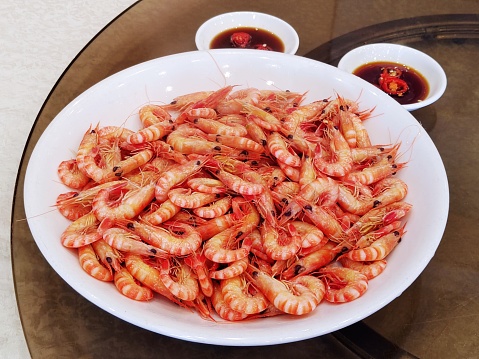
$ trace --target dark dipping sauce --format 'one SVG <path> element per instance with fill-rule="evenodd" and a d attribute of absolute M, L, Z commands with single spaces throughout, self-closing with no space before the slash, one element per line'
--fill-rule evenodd
<path fill-rule="evenodd" d="M 241 48 L 253 49 L 257 46 L 262 47 L 269 47 L 269 49 L 265 48 L 263 50 L 267 50 L 279 52 L 284 52 L 285 48 L 284 44 L 280 38 L 274 34 L 266 30 L 253 27 L 238 27 L 226 30 L 220 33 L 211 41 L 210 46 L 211 49 L 229 48 L 237 48 L 231 41 L 231 36 L 235 33 L 243 32 L 249 34 L 252 38 L 248 46 Z"/>
<path fill-rule="evenodd" d="M 395 63 L 385 62 L 374 62 L 365 64 L 353 71 L 353 74 L 363 79 L 380 88 L 379 83 L 379 79 L 384 68 L 389 68 L 393 67 L 403 71 L 400 78 L 406 82 L 408 86 L 408 90 L 402 95 L 389 95 L 402 105 L 416 103 L 424 100 L 428 96 L 429 90 L 429 85 L 426 79 L 417 71 L 410 67 L 409 67 Z"/>

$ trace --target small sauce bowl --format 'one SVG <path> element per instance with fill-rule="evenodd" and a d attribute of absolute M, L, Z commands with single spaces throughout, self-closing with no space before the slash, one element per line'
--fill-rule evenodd
<path fill-rule="evenodd" d="M 338 68 L 347 72 L 353 73 L 362 66 L 369 63 L 384 62 L 393 63 L 407 67 L 416 71 L 424 77 L 428 84 L 429 92 L 425 99 L 418 102 L 407 104 L 402 104 L 403 107 L 409 111 L 413 111 L 431 104 L 438 100 L 443 94 L 447 85 L 447 78 L 444 71 L 437 61 L 428 55 L 420 51 L 410 47 L 402 45 L 386 43 L 377 43 L 362 46 L 354 49 L 345 54 L 338 63 Z"/>
<path fill-rule="evenodd" d="M 198 28 L 195 38 L 195 42 L 198 50 L 207 50 L 211 49 L 212 42 L 220 34 L 228 30 L 238 28 L 254 28 L 263 30 L 270 33 L 278 38 L 284 44 L 284 53 L 295 54 L 299 47 L 299 36 L 293 27 L 283 20 L 268 14 L 256 12 L 232 12 L 216 16 L 208 20 Z"/>

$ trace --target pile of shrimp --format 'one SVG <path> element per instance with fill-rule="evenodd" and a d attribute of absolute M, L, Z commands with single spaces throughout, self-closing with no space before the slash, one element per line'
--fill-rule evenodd
<path fill-rule="evenodd" d="M 358 102 L 335 95 L 330 98 L 304 104 L 305 94 L 278 90 L 238 89 L 228 86 L 218 90 L 186 94 L 165 105 L 143 105 L 139 111 L 141 129 L 135 132 L 122 126 L 90 127 L 83 136 L 75 158 L 63 161 L 58 168 L 59 179 L 71 190 L 58 196 L 55 207 L 71 222 L 60 237 L 63 246 L 77 250 L 81 267 L 90 275 L 99 280 L 113 283 L 121 294 L 138 301 L 147 301 L 158 295 L 213 321 L 216 315 L 228 322 L 283 314 L 303 315 L 312 311 L 324 300 L 331 303 L 349 302 L 362 296 L 368 288 L 368 282 L 383 272 L 386 267 L 386 258 L 400 241 L 405 231 L 404 219 L 412 206 L 403 200 L 407 193 L 407 185 L 395 175 L 407 164 L 399 162 L 399 144 L 373 145 L 363 124 L 373 114 L 373 109 L 360 110 Z"/>

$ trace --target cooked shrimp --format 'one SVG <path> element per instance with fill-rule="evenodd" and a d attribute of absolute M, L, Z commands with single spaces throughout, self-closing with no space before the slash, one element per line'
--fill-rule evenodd
<path fill-rule="evenodd" d="M 330 155 L 326 156 L 323 149 L 319 145 L 316 147 L 314 159 L 313 161 L 316 168 L 321 172 L 330 176 L 337 177 L 342 177 L 348 174 L 352 168 L 352 160 L 351 151 L 347 142 L 339 130 L 329 126 L 329 130 L 326 131 L 330 140 Z"/>
<path fill-rule="evenodd" d="M 247 278 L 257 289 L 261 291 L 270 302 L 278 309 L 286 313 L 294 315 L 304 315 L 314 310 L 321 301 L 325 293 L 325 287 L 322 281 L 316 277 L 306 275 L 297 278 L 287 284 L 274 278 L 263 272 L 254 268 L 248 270 Z"/>
<path fill-rule="evenodd" d="M 369 246 L 357 249 L 354 249 L 346 253 L 347 258 L 357 261 L 375 261 L 384 259 L 397 245 L 400 241 L 402 236 L 405 232 L 403 227 L 398 230 L 396 230 L 377 239 Z"/>
<path fill-rule="evenodd" d="M 267 145 L 270 152 L 277 160 L 289 166 L 294 167 L 301 167 L 301 160 L 299 156 L 293 152 L 292 152 L 290 146 L 289 149 L 285 140 L 280 133 L 276 132 L 272 132 L 267 138 Z"/>
<path fill-rule="evenodd" d="M 93 200 L 92 203 L 92 209 L 94 214 L 100 221 L 106 218 L 113 219 L 129 219 L 134 218 L 139 215 L 144 208 L 146 208 L 153 199 L 155 195 L 155 182 L 150 183 L 137 189 L 131 190 L 124 194 L 123 191 L 126 187 L 126 183 L 120 183 L 104 189 L 100 190 Z"/>
<path fill-rule="evenodd" d="M 238 260 L 230 263 L 226 267 L 219 269 L 210 271 L 210 276 L 212 279 L 221 280 L 232 278 L 240 275 L 245 272 L 249 262 L 248 257 L 243 258 Z"/>
<path fill-rule="evenodd" d="M 165 256 L 165 252 L 161 249 L 145 243 L 141 241 L 140 237 L 125 230 L 120 228 L 110 228 L 103 231 L 103 239 L 112 247 L 122 252 L 124 252 L 146 256 Z"/>
<path fill-rule="evenodd" d="M 189 301 L 193 301 L 199 295 L 199 288 L 198 283 L 194 277 L 190 268 L 183 263 L 176 261 L 175 265 L 170 269 L 170 259 L 165 259 L 161 261 L 160 278 L 163 283 L 170 292 L 176 297 L 182 300 Z"/>
<path fill-rule="evenodd" d="M 113 268 L 117 272 L 121 267 L 121 263 L 123 260 L 121 253 L 117 250 L 108 245 L 103 239 L 100 239 L 91 243 L 91 244 L 97 256 L 100 260 L 103 265 L 111 272 L 113 272 Z"/>
<path fill-rule="evenodd" d="M 161 280 L 160 276 L 160 272 L 156 269 L 148 264 L 144 262 L 140 255 L 130 254 L 129 253 L 125 255 L 125 264 L 128 271 L 132 274 L 134 278 L 147 287 L 167 298 L 173 302 L 182 305 L 171 293 L 166 287 Z"/>
<path fill-rule="evenodd" d="M 202 292 L 206 297 L 211 297 L 213 294 L 213 283 L 210 274 L 209 270 L 206 264 L 206 257 L 202 254 L 198 253 L 194 253 L 184 259 L 185 264 L 189 266 L 193 271 L 196 274 L 199 285 Z"/>
<path fill-rule="evenodd" d="M 142 144 L 160 139 L 169 134 L 173 130 L 174 124 L 171 120 L 169 121 L 164 121 L 156 123 L 142 129 L 135 133 L 128 136 L 127 142 L 131 144 Z"/>
<path fill-rule="evenodd" d="M 91 201 L 82 197 L 80 197 L 80 193 L 73 191 L 68 192 L 60 194 L 57 198 L 55 206 L 62 215 L 69 220 L 74 221 L 87 214 L 92 210 Z"/>
<path fill-rule="evenodd" d="M 215 235 L 206 241 L 203 247 L 203 254 L 210 260 L 217 263 L 231 263 L 246 257 L 249 253 L 250 246 L 250 242 L 246 241 L 239 242 L 244 234 L 240 231 L 241 223 L 230 227 Z M 240 245 L 238 249 L 238 244 Z"/>
<path fill-rule="evenodd" d="M 383 272 L 386 267 L 387 263 L 385 260 L 380 260 L 372 261 L 368 262 L 354 261 L 344 256 L 342 256 L 337 259 L 344 267 L 356 270 L 357 271 L 366 276 L 368 280 L 370 280 L 376 277 Z"/>
<path fill-rule="evenodd" d="M 226 192 L 226 188 L 221 181 L 211 178 L 199 177 L 195 177 L 197 178 L 192 178 L 187 181 L 187 185 L 194 190 L 201 192 L 208 193 L 222 193 Z"/>
<path fill-rule="evenodd" d="M 215 284 L 213 294 L 211 297 L 211 301 L 215 310 L 220 317 L 225 320 L 232 321 L 239 321 L 244 319 L 249 316 L 245 313 L 239 312 L 232 309 L 226 304 L 222 291 L 219 284 Z"/>
<path fill-rule="evenodd" d="M 280 227 L 276 228 L 267 222 L 265 221 L 260 228 L 261 237 L 266 254 L 273 260 L 286 260 L 292 258 L 297 253 L 301 246 L 301 238 L 293 225 L 288 224 L 286 225 L 287 231 Z"/>
<path fill-rule="evenodd" d="M 113 277 L 112 272 L 105 267 L 100 263 L 92 246 L 89 244 L 78 248 L 78 252 L 80 264 L 84 271 L 93 277 L 99 280 L 104 281 L 112 281 Z"/>
<path fill-rule="evenodd" d="M 116 287 L 120 293 L 131 299 L 139 301 L 147 301 L 153 299 L 153 292 L 149 287 L 139 285 L 135 280 L 135 278 L 131 275 L 127 269 L 122 267 L 118 270 L 114 272 L 114 282 Z"/>
<path fill-rule="evenodd" d="M 164 252 L 177 256 L 184 256 L 195 252 L 200 246 L 202 242 L 202 238 L 195 228 L 185 223 L 176 222 L 159 227 L 143 222 L 128 221 L 125 227 L 140 237 L 143 241 Z"/>
<path fill-rule="evenodd" d="M 173 188 L 168 193 L 168 199 L 176 205 L 182 208 L 186 208 L 190 209 L 197 208 L 204 206 L 211 203 L 218 199 L 218 195 L 213 193 L 195 192 L 188 188 Z"/>
<path fill-rule="evenodd" d="M 102 237 L 98 230 L 99 222 L 96 217 L 91 211 L 89 213 L 81 217 L 70 224 L 65 230 L 62 234 L 60 238 L 62 244 L 66 247 L 72 248 L 76 248 L 81 247 L 96 241 Z"/>
<path fill-rule="evenodd" d="M 186 180 L 189 177 L 200 170 L 205 163 L 205 159 L 194 159 L 182 164 L 178 164 L 172 167 L 167 171 L 160 175 L 156 183 L 155 192 L 154 191 L 155 197 L 159 202 L 163 202 L 168 199 L 168 194 L 170 189 Z"/>
<path fill-rule="evenodd" d="M 180 211 L 181 207 L 175 204 L 168 199 L 159 205 L 159 206 L 155 204 L 150 206 L 150 211 L 142 215 L 141 219 L 153 225 L 158 225 L 170 219 Z"/>
<path fill-rule="evenodd" d="M 90 177 L 83 172 L 79 170 L 76 158 L 70 160 L 62 161 L 58 167 L 57 172 L 60 180 L 64 184 L 70 188 L 75 189 L 81 189 L 90 181 Z"/>
<path fill-rule="evenodd" d="M 368 287 L 368 280 L 366 276 L 355 270 L 348 268 L 329 265 L 320 269 L 320 273 L 323 274 L 326 284 L 326 290 L 325 299 L 332 303 L 340 303 L 349 302 L 358 298 L 365 293 Z"/>
<path fill-rule="evenodd" d="M 282 272 L 281 275 L 284 279 L 290 279 L 297 276 L 309 274 L 316 271 L 332 262 L 336 256 L 340 251 L 332 244 L 328 244 L 324 246 L 306 255 L 305 255 L 289 265 L 287 269 Z"/>
<path fill-rule="evenodd" d="M 205 218 L 213 218 L 221 216 L 225 214 L 231 207 L 231 202 L 232 200 L 230 196 L 226 196 L 215 201 L 207 206 L 199 207 L 193 209 L 193 213 L 194 213 L 200 217 Z"/>
<path fill-rule="evenodd" d="M 170 121 L 171 117 L 170 113 L 161 106 L 157 105 L 145 105 L 140 108 L 139 113 L 139 117 L 142 124 L 144 128 L 145 128 L 160 122 Z"/>
<path fill-rule="evenodd" d="M 225 303 L 233 310 L 242 313 L 249 314 L 257 314 L 266 309 L 269 303 L 265 296 L 259 291 L 255 291 L 251 293 L 252 289 L 243 276 L 235 276 L 221 281 L 221 289 Z"/>

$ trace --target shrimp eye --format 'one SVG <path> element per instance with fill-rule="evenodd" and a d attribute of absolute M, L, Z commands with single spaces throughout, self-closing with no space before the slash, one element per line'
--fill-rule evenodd
<path fill-rule="evenodd" d="M 196 165 L 200 165 L 201 163 L 202 162 L 198 160 L 196 163 Z"/>
<path fill-rule="evenodd" d="M 379 205 L 380 205 L 381 202 L 379 200 L 375 200 L 373 204 L 373 208 L 375 208 Z"/>
<path fill-rule="evenodd" d="M 254 271 L 253 270 L 252 275 L 255 279 L 256 278 L 258 277 L 259 273 L 260 272 Z"/>
<path fill-rule="evenodd" d="M 267 141 L 263 139 L 262 138 L 261 142 L 263 146 L 267 146 Z"/>
<path fill-rule="evenodd" d="M 128 223 L 127 226 L 128 229 L 134 229 L 134 224 L 132 223 Z"/>
<path fill-rule="evenodd" d="M 397 166 L 398 165 L 394 164 L 393 163 L 392 168 L 397 168 Z"/>
<path fill-rule="evenodd" d="M 290 140 L 294 139 L 293 138 L 293 136 L 294 135 L 290 134 L 286 137 Z"/>
<path fill-rule="evenodd" d="M 113 172 L 116 172 L 119 168 L 119 166 L 114 166 L 112 169 Z"/>
<path fill-rule="evenodd" d="M 153 254 L 157 254 L 157 253 L 156 249 L 152 248 L 151 250 L 150 248 L 150 252 L 155 253 Z"/>
<path fill-rule="evenodd" d="M 383 152 L 385 150 L 384 147 L 380 147 L 379 150 L 381 152 Z"/>
<path fill-rule="evenodd" d="M 342 105 L 338 108 L 342 111 L 344 111 L 345 110 L 343 105 Z"/>
<path fill-rule="evenodd" d="M 289 203 L 287 198 L 282 198 L 281 201 L 286 204 L 288 204 Z"/>
<path fill-rule="evenodd" d="M 112 258 L 110 257 L 106 257 L 106 261 L 111 264 L 112 262 Z"/>
<path fill-rule="evenodd" d="M 196 124 L 198 121 L 198 119 L 196 118 L 193 120 L 194 121 L 192 122 Z"/>
<path fill-rule="evenodd" d="M 258 162 L 257 161 L 253 161 L 252 160 L 251 165 L 256 166 L 258 165 Z"/>
<path fill-rule="evenodd" d="M 246 150 L 244 150 L 239 154 L 247 156 L 248 155 L 248 151 Z"/>
<path fill-rule="evenodd" d="M 312 211 L 312 206 L 310 205 L 305 205 L 305 207 L 304 208 L 309 211 Z"/>
<path fill-rule="evenodd" d="M 297 275 L 304 271 L 305 269 L 304 267 L 300 265 L 296 265 L 294 268 L 294 272 L 296 276 Z"/>
<path fill-rule="evenodd" d="M 292 215 L 292 213 L 290 210 L 286 212 L 283 214 L 288 217 Z"/>
<path fill-rule="evenodd" d="M 240 231 L 236 234 L 236 238 L 238 238 L 242 236 L 244 234 L 242 233 L 244 232 Z"/>
<path fill-rule="evenodd" d="M 219 146 L 215 146 L 213 149 L 217 151 L 220 151 L 221 149 L 221 147 Z"/>
<path fill-rule="evenodd" d="M 395 236 L 399 236 L 400 235 L 399 231 L 395 231 L 393 232 Z"/>
<path fill-rule="evenodd" d="M 170 104 L 173 105 L 177 103 L 177 101 L 175 100 L 173 101 L 171 101 Z"/>

